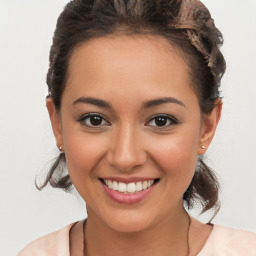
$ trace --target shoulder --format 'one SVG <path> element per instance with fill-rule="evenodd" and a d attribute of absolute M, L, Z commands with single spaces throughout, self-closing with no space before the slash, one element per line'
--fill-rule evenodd
<path fill-rule="evenodd" d="M 21 251 L 19 253 L 17 256 L 32 256 L 30 255 L 37 256 L 58 256 L 56 255 L 68 256 L 69 254 L 69 232 L 71 228 L 76 222 L 70 224 L 63 228 L 59 230 L 46 235 L 39 238 L 35 240 L 30 243 Z"/>
<path fill-rule="evenodd" d="M 222 256 L 238 256 L 242 255 L 251 256 L 256 256 L 256 234 L 252 232 L 240 230 L 223 226 L 218 225 L 214 225 L 213 230 L 208 239 L 204 247 L 198 256 L 211 256 L 215 255 Z"/>

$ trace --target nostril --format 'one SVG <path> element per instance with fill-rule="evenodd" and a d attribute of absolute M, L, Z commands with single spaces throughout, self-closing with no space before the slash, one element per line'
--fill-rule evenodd
<path fill-rule="evenodd" d="M 127 132 L 128 133 L 123 133 L 123 136 L 118 137 L 113 143 L 112 148 L 109 149 L 107 153 L 107 159 L 109 163 L 111 165 L 116 167 L 119 171 L 128 172 L 134 169 L 134 167 L 140 166 L 144 164 L 147 160 L 147 156 L 146 152 L 142 149 L 141 150 L 141 146 L 138 142 L 137 144 L 135 139 L 130 137 L 129 133 Z"/>

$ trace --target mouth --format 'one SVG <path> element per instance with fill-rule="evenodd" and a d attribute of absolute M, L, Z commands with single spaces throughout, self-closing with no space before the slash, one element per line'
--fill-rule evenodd
<path fill-rule="evenodd" d="M 117 180 L 108 178 L 104 179 L 103 178 L 99 178 L 99 179 L 102 184 L 104 189 L 108 196 L 114 200 L 120 203 L 127 203 L 129 204 L 139 202 L 149 194 L 150 194 L 154 187 L 159 181 L 160 180 L 159 178 L 153 179 L 142 180 L 136 179 L 136 181 L 132 181 L 130 182 L 122 180 L 122 181 Z"/>
<path fill-rule="evenodd" d="M 133 194 L 141 192 L 141 191 L 149 189 L 149 188 L 155 184 L 161 179 L 158 179 L 160 178 L 141 181 L 127 183 L 121 182 L 114 180 L 104 179 L 100 178 L 100 181 L 111 190 L 117 191 L 124 194 Z"/>

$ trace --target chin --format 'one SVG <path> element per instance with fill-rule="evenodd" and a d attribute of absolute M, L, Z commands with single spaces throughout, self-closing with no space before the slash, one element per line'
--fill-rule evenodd
<path fill-rule="evenodd" d="M 148 229 L 154 223 L 154 219 L 153 216 L 148 216 L 145 214 L 140 214 L 132 212 L 125 212 L 127 213 L 114 214 L 110 214 L 110 218 L 105 218 L 107 217 L 105 214 L 104 218 L 104 222 L 113 230 L 124 233 L 130 233 L 139 232 Z"/>

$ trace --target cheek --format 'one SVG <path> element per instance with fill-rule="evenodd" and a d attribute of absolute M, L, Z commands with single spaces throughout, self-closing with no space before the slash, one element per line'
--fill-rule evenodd
<path fill-rule="evenodd" d="M 198 142 L 199 137 L 197 133 L 189 132 L 180 133 L 180 135 L 170 136 L 169 138 L 158 140 L 151 144 L 155 146 L 151 148 L 151 154 L 153 159 L 157 163 L 164 175 L 168 176 L 167 182 L 171 180 L 174 184 L 181 185 L 186 188 L 190 183 L 194 174 L 196 166 L 198 155 Z"/>
<path fill-rule="evenodd" d="M 104 148 L 103 143 L 102 136 L 94 134 L 95 135 L 87 135 L 83 132 L 79 132 L 75 131 L 71 132 L 67 130 L 64 134 L 64 141 L 67 167 L 72 180 L 75 184 L 80 181 L 86 181 L 85 177 L 88 177 L 88 175 L 96 177 L 94 171 L 93 173 L 94 168 L 97 164 L 102 158 L 104 154 Z"/>

